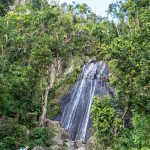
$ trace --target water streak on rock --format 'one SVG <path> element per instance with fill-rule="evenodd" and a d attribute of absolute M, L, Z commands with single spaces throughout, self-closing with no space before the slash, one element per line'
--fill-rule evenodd
<path fill-rule="evenodd" d="M 77 80 L 77 81 L 72 89 L 69 94 L 69 99 L 66 100 L 67 102 L 63 111 L 63 115 L 61 121 L 61 122 L 64 127 L 69 133 L 72 140 L 76 140 L 85 141 L 87 138 L 87 132 L 89 124 L 90 116 L 90 111 L 94 95 L 99 95 L 97 96 L 102 97 L 105 95 L 110 94 L 110 91 L 108 85 L 108 68 L 107 63 L 103 62 L 88 62 L 83 65 L 82 70 Z"/>

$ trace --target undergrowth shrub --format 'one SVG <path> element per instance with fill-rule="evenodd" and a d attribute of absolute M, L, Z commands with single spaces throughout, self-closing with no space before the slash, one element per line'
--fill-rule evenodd
<path fill-rule="evenodd" d="M 45 148 L 50 146 L 51 144 L 51 140 L 55 133 L 54 129 L 53 129 L 49 127 L 42 127 L 44 128 L 35 127 L 30 130 L 24 125 L 18 124 L 14 118 L 10 118 L 6 120 L 8 121 L 4 121 L 4 124 L 0 124 L 0 150 L 9 150 L 18 149 L 21 147 L 31 146 L 29 147 L 32 148 L 37 145 L 45 147 Z"/>
<path fill-rule="evenodd" d="M 29 144 L 30 148 L 33 148 L 35 146 L 40 145 L 38 146 L 49 147 L 51 144 L 51 140 L 54 135 L 54 130 L 52 128 L 48 127 L 44 127 L 42 128 L 36 128 L 31 131 L 29 138 Z"/>
<path fill-rule="evenodd" d="M 91 111 L 93 122 L 93 126 L 95 130 L 94 137 L 95 135 L 95 144 L 96 148 L 94 149 L 99 149 L 97 148 L 103 149 L 107 146 L 111 145 L 112 141 L 114 140 L 113 129 L 115 121 L 114 122 L 115 116 L 115 110 L 110 104 L 110 100 L 111 100 L 109 96 L 106 96 L 102 98 L 100 98 L 96 96 L 95 98 L 94 96 L 94 100 Z"/>

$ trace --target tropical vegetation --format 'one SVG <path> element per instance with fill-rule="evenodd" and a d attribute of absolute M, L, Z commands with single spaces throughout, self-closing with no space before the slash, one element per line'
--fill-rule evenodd
<path fill-rule="evenodd" d="M 34 0 L 30 2 L 22 3 L 11 0 L 1 0 L 0 3 L 0 149 L 8 150 L 17 149 L 28 144 L 31 148 L 37 145 L 49 148 L 51 139 L 55 134 L 54 130 L 45 126 L 45 118 L 51 118 L 59 112 L 58 101 L 58 97 L 67 93 L 75 81 L 80 71 L 80 66 L 89 59 L 94 58 L 108 62 L 110 73 L 110 86 L 115 88 L 115 97 L 107 96 L 103 98 L 95 97 L 92 107 L 91 114 L 93 121 L 95 145 L 92 147 L 96 149 L 113 150 L 150 150 L 150 55 L 150 4 L 149 0 L 126 0 L 117 2 L 109 5 L 108 12 L 109 18 L 97 16 L 86 4 L 77 4 L 74 2 L 71 4 L 64 3 L 60 5 L 56 2 L 49 3 L 45 0 Z"/>

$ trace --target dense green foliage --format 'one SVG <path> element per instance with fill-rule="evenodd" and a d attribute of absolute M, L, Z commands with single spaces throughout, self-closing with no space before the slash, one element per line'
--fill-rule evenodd
<path fill-rule="evenodd" d="M 96 142 L 97 142 L 95 146 L 96 146 L 95 149 L 104 149 L 106 144 L 108 147 L 113 141 L 114 139 L 112 138 L 116 135 L 113 132 L 113 127 L 114 129 L 116 124 L 115 122 L 116 120 L 115 115 L 115 111 L 114 107 L 111 106 L 111 98 L 107 96 L 102 99 L 101 99 L 98 97 L 94 97 L 94 101 L 93 106 L 91 112 L 92 112 L 93 124 L 94 129 L 95 127 L 96 132 L 94 133 L 96 140 L 97 138 Z M 112 128 L 112 130 L 109 129 Z M 99 144 L 100 143 L 102 144 Z"/>
<path fill-rule="evenodd" d="M 0 127 L 0 133 L 1 131 L 0 139 L 2 139 L 0 142 L 0 149 L 6 149 L 4 150 L 14 149 L 27 146 L 31 146 L 29 147 L 32 148 L 35 146 L 40 145 L 44 147 L 49 146 L 51 143 L 51 138 L 52 138 L 54 134 L 54 130 L 50 128 L 46 127 L 40 128 L 34 128 L 29 131 L 27 127 L 18 123 L 17 119 L 11 118 L 7 118 L 7 120 L 3 120 L 3 124 Z"/>
<path fill-rule="evenodd" d="M 112 98 L 113 105 L 113 109 L 121 111 L 115 113 L 115 119 L 118 125 L 117 129 L 111 127 L 116 125 L 112 122 L 108 130 L 110 131 L 104 135 L 108 138 L 110 138 L 109 132 L 111 132 L 113 130 L 115 138 L 112 142 L 111 145 L 105 144 L 104 150 L 109 148 L 118 150 L 119 149 L 150 149 L 150 125 L 149 127 L 150 120 L 149 116 L 150 112 L 150 68 L 149 70 L 150 62 L 150 38 L 149 36 L 150 32 L 149 28 L 150 24 L 150 18 L 149 1 L 144 0 L 138 1 L 129 0 L 124 2 L 119 2 L 115 4 L 111 4 L 109 8 L 109 13 L 118 20 L 116 25 L 119 36 L 112 40 L 111 44 L 107 46 L 106 50 L 102 52 L 104 60 L 108 61 L 110 69 L 110 83 L 115 89 L 116 96 Z M 103 112 L 101 108 L 104 105 L 98 105 L 100 102 L 106 100 L 102 98 L 97 104 L 97 98 L 93 104 L 92 112 L 94 120 L 94 126 L 96 126 L 96 135 L 100 134 L 104 127 L 99 126 L 98 124 L 101 124 L 101 120 L 98 119 L 98 114 Z M 104 136 L 100 135 L 97 137 L 103 141 L 101 142 L 97 141 L 101 146 L 104 141 Z M 109 109 L 110 105 L 109 103 L 105 109 Z M 108 117 L 104 118 L 106 123 Z M 101 128 L 97 130 L 97 125 Z M 111 117 L 110 113 L 106 114 Z M 128 122 L 125 121 L 128 120 Z"/>
<path fill-rule="evenodd" d="M 86 4 L 80 5 L 75 4 L 70 5 L 64 4 L 61 6 L 54 4 L 49 5 L 44 1 L 34 1 L 31 3 L 27 3 L 24 5 L 15 4 L 13 11 L 10 11 L 6 14 L 1 13 L 2 17 L 0 17 L 0 103 L 1 101 L 0 110 L 0 121 L 4 124 L 0 126 L 6 132 L 1 137 L 1 145 L 2 149 L 15 149 L 27 144 L 33 146 L 37 144 L 47 147 L 49 146 L 43 139 L 47 136 L 51 137 L 53 135 L 49 128 L 50 135 L 45 135 L 45 129 L 40 128 L 36 129 L 39 125 L 39 117 L 43 112 L 43 107 L 49 107 L 45 117 L 51 118 L 59 112 L 58 103 L 58 97 L 67 93 L 69 89 L 76 79 L 77 75 L 79 74 L 80 66 L 88 57 L 93 57 L 97 52 L 100 46 L 99 31 L 101 27 L 101 23 L 108 22 L 99 17 L 97 22 L 97 17 Z M 14 122 L 14 126 L 6 126 L 10 119 Z M 24 136 L 26 129 L 30 131 L 29 137 Z M 102 34 L 105 38 L 102 39 L 106 41 L 106 36 L 104 32 Z M 22 130 L 21 134 L 17 134 L 18 130 Z M 44 119 L 43 121 L 42 127 L 44 124 Z"/>
<path fill-rule="evenodd" d="M 65 3 L 60 6 L 56 3 L 48 4 L 43 0 L 29 2 L 24 5 L 15 4 L 13 12 L 9 10 L 9 6 L 13 4 L 13 1 L 2 1 L 0 3 L 0 95 L 0 149 L 14 149 L 28 145 L 32 147 L 36 145 L 40 145 L 44 147 L 49 147 L 51 138 L 54 134 L 51 128 L 43 127 L 39 128 L 39 117 L 42 112 L 42 108 L 43 104 L 50 109 L 46 112 L 46 118 L 51 118 L 59 112 L 58 103 L 58 97 L 66 94 L 76 79 L 80 71 L 80 67 L 83 62 L 94 57 L 108 62 L 110 69 L 110 84 L 116 89 L 114 98 L 109 97 L 99 98 L 95 97 L 92 109 L 93 125 L 95 129 L 95 141 L 96 149 L 103 149 L 124 150 L 128 149 L 135 150 L 139 149 L 146 150 L 150 149 L 150 119 L 149 115 L 150 111 L 150 51 L 150 40 L 149 36 L 150 32 L 149 28 L 150 24 L 150 7 L 149 0 L 128 0 L 109 5 L 108 13 L 113 19 L 113 21 L 97 16 L 91 10 L 86 4 L 79 4 L 73 3 L 69 5 Z M 126 124 L 126 119 L 130 120 Z"/>

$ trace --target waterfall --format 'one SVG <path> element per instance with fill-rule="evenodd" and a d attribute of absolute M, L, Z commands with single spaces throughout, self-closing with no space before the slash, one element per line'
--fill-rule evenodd
<path fill-rule="evenodd" d="M 108 84 L 108 67 L 106 62 L 88 62 L 83 65 L 82 70 L 75 84 L 69 94 L 69 99 L 66 100 L 65 109 L 64 107 L 63 114 L 61 120 L 61 122 L 64 128 L 69 132 L 71 140 L 75 140 L 86 141 L 87 136 L 87 131 L 89 126 L 90 118 L 90 110 L 92 105 L 93 97 L 96 95 L 100 96 L 98 97 L 102 97 L 105 95 L 110 94 L 110 92 Z"/>

